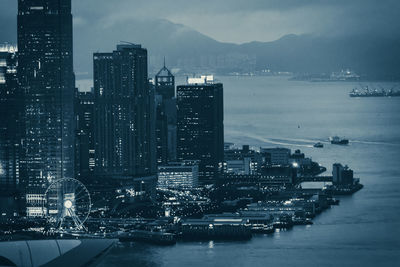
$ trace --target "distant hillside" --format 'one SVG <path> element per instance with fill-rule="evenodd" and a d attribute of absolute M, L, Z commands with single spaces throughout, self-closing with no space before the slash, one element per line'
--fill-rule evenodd
<path fill-rule="evenodd" d="M 307 35 L 287 35 L 278 40 L 271 42 L 252 42 L 239 45 L 235 44 L 219 42 L 188 27 L 165 20 L 137 20 L 129 19 L 108 26 L 100 21 L 94 23 L 74 26 L 74 47 L 75 69 L 78 79 L 90 78 L 92 74 L 92 53 L 98 51 L 105 52 L 113 50 L 119 41 L 127 41 L 141 44 L 148 49 L 150 74 L 154 74 L 161 66 L 165 55 L 169 67 L 183 74 L 204 72 L 222 74 L 234 72 L 242 73 L 270 69 L 274 71 L 287 71 L 297 73 L 328 73 L 345 68 L 349 68 L 362 75 L 371 79 L 400 79 L 400 37 L 397 32 L 393 37 L 381 36 L 344 36 L 338 37 Z M 16 25 L 0 19 L 3 25 L 10 25 L 13 31 L 7 28 L 0 37 L 0 41 L 16 42 Z"/>
<path fill-rule="evenodd" d="M 288 71 L 296 73 L 317 73 L 337 71 L 343 68 L 350 68 L 360 74 L 373 78 L 391 79 L 395 77 L 400 78 L 400 38 L 388 38 L 372 36 L 361 36 L 331 37 L 307 35 L 288 35 L 276 41 L 270 42 L 252 42 L 239 45 L 219 42 L 183 25 L 175 24 L 165 20 L 154 20 L 150 21 L 139 21 L 123 22 L 109 26 L 99 24 L 75 28 L 75 69 L 78 74 L 88 72 L 89 77 L 92 71 L 91 54 L 96 51 L 111 51 L 120 40 L 143 44 L 142 45 L 148 49 L 150 73 L 154 73 L 160 68 L 164 55 L 167 59 L 167 64 L 172 68 L 179 69 L 183 73 L 212 72 L 222 74 L 233 72 L 247 72 L 260 70 L 268 68 L 277 71 Z"/>

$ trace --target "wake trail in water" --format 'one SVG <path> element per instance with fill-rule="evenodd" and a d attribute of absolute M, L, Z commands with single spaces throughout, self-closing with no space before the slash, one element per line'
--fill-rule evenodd
<path fill-rule="evenodd" d="M 260 136 L 252 134 L 246 134 L 243 136 L 253 139 L 266 143 L 278 145 L 287 146 L 291 146 L 306 147 L 311 148 L 314 146 L 310 144 L 289 143 L 284 141 L 288 140 L 289 141 L 299 141 L 295 139 L 277 139 L 267 138 Z M 244 135 L 243 134 L 242 132 L 230 131 L 233 133 Z M 308 140 L 308 142 L 314 142 L 309 140 Z M 283 140 L 283 142 L 281 141 L 279 140 Z"/>
<path fill-rule="evenodd" d="M 267 143 L 277 145 L 288 146 L 292 146 L 305 147 L 312 148 L 314 144 L 318 142 L 326 144 L 330 144 L 330 141 L 318 139 L 309 139 L 291 138 L 287 138 L 283 137 L 277 138 L 265 137 L 258 135 L 249 133 L 243 134 L 243 132 L 236 131 L 232 130 L 228 132 L 235 134 L 253 139 Z M 350 139 L 350 143 L 356 143 L 370 145 L 383 145 L 396 146 L 400 146 L 400 144 L 398 143 L 385 142 L 373 141 L 351 140 Z"/>
<path fill-rule="evenodd" d="M 383 142 L 368 141 L 356 140 L 350 140 L 351 143 L 357 143 L 371 145 L 383 145 L 396 146 L 400 146 L 400 144 L 399 143 Z"/>

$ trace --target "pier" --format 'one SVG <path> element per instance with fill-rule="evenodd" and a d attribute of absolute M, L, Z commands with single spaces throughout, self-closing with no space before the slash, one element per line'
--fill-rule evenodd
<path fill-rule="evenodd" d="M 296 180 L 296 184 L 299 184 L 303 182 L 332 182 L 333 180 L 333 176 L 306 176 L 304 177 L 297 177 Z"/>

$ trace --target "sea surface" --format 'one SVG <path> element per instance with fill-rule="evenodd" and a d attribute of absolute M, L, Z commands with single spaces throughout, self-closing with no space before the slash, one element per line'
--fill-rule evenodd
<path fill-rule="evenodd" d="M 347 93 L 356 86 L 360 87 L 358 82 L 316 82 L 288 81 L 287 77 L 217 77 L 224 85 L 224 107 L 225 141 L 239 145 L 248 144 L 254 147 L 287 147 L 293 150 L 300 149 L 315 160 L 328 168 L 327 174 L 331 173 L 333 163 L 338 162 L 348 165 L 361 180 L 365 188 L 351 196 L 340 197 L 340 205 L 332 207 L 315 218 L 312 226 L 295 226 L 292 230 L 278 232 L 267 236 L 260 235 L 247 242 L 179 242 L 175 246 L 163 247 L 135 243 L 119 244 L 106 256 L 100 266 L 249 266 L 388 266 L 400 266 L 400 97 L 386 98 L 350 98 Z M 327 138 L 334 135 L 345 137 L 351 141 L 349 146 L 330 145 Z M 363 83 L 372 87 L 389 89 L 397 84 L 391 83 Z M 324 148 L 314 148 L 313 144 L 319 141 L 324 143 Z"/>

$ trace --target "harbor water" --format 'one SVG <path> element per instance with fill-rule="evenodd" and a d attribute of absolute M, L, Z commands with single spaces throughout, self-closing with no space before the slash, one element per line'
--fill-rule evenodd
<path fill-rule="evenodd" d="M 224 85 L 224 107 L 225 141 L 257 147 L 273 147 L 280 146 L 301 150 L 328 169 L 327 174 L 331 174 L 332 164 L 336 162 L 349 165 L 364 186 L 362 190 L 351 196 L 340 196 L 340 205 L 332 207 L 315 218 L 313 225 L 297 226 L 290 230 L 277 232 L 272 235 L 260 235 L 253 237 L 250 241 L 232 242 L 179 242 L 173 246 L 165 247 L 136 243 L 118 244 L 105 258 L 100 266 L 300 266 L 400 266 L 400 97 L 358 98 L 350 98 L 348 94 L 355 86 L 359 86 L 358 82 L 316 82 L 288 81 L 287 77 L 217 77 Z M 330 145 L 328 138 L 336 135 L 350 139 L 349 146 Z M 374 87 L 392 88 L 395 84 L 379 82 L 365 84 Z M 316 142 L 324 143 L 324 148 L 313 148 Z"/>

